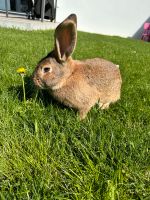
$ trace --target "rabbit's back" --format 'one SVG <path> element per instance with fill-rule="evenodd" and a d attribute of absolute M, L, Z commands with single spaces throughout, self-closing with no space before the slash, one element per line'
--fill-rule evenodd
<path fill-rule="evenodd" d="M 114 102 L 121 98 L 120 97 L 121 87 L 122 81 L 119 68 L 118 67 L 118 66 L 111 62 L 100 58 L 96 58 L 92 59 L 88 59 L 83 61 L 79 61 L 80 63 L 78 66 L 79 74 L 82 74 L 82 77 L 86 83 L 90 86 L 92 90 L 95 89 L 98 91 L 100 98 L 101 101 L 105 103 L 106 102 Z"/>
<path fill-rule="evenodd" d="M 103 90 L 107 88 L 108 89 L 114 87 L 114 83 L 116 85 L 117 82 L 118 86 L 121 85 L 121 78 L 120 71 L 117 65 L 116 65 L 109 61 L 99 58 L 95 58 L 93 59 L 88 59 L 80 62 L 80 66 L 78 66 L 78 69 L 81 68 L 82 74 L 84 78 L 88 83 L 89 85 L 94 86 L 99 90 Z"/>

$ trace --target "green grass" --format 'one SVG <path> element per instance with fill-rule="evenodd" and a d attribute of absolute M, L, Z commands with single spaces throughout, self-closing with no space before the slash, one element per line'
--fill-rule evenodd
<path fill-rule="evenodd" d="M 44 31 L 30 32 L 0 28 L 0 199 L 4 200 L 21 199 L 44 200 L 48 199 L 57 200 L 71 199 L 76 200 L 150 200 L 150 87 L 150 44 L 135 40 L 79 32 L 77 47 L 73 57 L 76 59 L 81 59 L 97 57 L 102 57 L 119 64 L 123 80 L 121 100 L 105 111 L 100 111 L 96 105 L 88 114 L 88 117 L 83 121 L 79 121 L 74 110 L 65 107 L 61 105 L 48 96 L 46 92 L 40 92 L 37 97 L 33 86 L 30 77 L 38 61 L 52 49 L 53 45 L 53 31 Z M 26 97 L 27 101 L 25 106 L 23 99 L 22 85 L 21 78 L 16 72 L 17 67 L 22 66 L 27 67 L 27 74 L 25 79 Z"/>

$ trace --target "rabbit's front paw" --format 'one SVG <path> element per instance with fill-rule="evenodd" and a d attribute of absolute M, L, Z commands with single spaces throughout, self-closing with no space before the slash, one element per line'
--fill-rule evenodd
<path fill-rule="evenodd" d="M 84 118 L 86 117 L 88 112 L 89 112 L 90 108 L 86 108 L 88 107 L 84 108 L 83 108 L 79 110 L 79 116 L 80 120 L 86 119 Z"/>

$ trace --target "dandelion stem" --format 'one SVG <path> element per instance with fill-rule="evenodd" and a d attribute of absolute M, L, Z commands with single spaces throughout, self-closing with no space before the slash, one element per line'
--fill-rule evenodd
<path fill-rule="evenodd" d="M 26 100 L 25 87 L 24 79 L 24 75 L 21 75 L 22 79 L 23 89 L 23 96 L 24 104 L 26 104 Z"/>

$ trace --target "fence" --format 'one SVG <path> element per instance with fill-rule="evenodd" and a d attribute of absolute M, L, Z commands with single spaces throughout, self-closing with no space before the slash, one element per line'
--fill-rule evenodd
<path fill-rule="evenodd" d="M 10 16 L 8 15 L 10 14 L 14 15 L 27 16 L 27 13 L 26 12 L 22 12 L 12 11 L 9 9 L 10 5 L 10 0 L 5 0 L 5 9 L 0 9 L 0 13 L 6 13 L 6 17 Z M 45 21 L 44 20 L 45 8 L 45 1 L 47 0 L 40 0 L 42 1 L 41 4 L 41 22 Z M 54 0 L 54 22 L 56 22 L 56 16 L 57 4 L 57 0 Z"/>

